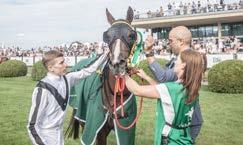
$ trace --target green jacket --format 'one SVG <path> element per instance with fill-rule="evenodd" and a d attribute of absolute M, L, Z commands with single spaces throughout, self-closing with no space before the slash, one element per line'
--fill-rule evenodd
<path fill-rule="evenodd" d="M 160 145 L 161 143 L 162 136 L 164 136 L 168 137 L 168 145 L 189 145 L 193 144 L 193 142 L 190 135 L 190 127 L 195 104 L 198 100 L 197 98 L 193 103 L 187 104 L 185 102 L 187 99 L 187 97 L 184 89 L 182 92 L 183 87 L 182 84 L 175 82 L 167 82 L 169 83 L 160 84 L 156 86 L 157 89 L 160 95 L 160 99 L 158 99 L 157 104 L 156 120 L 155 139 L 155 145 Z"/>

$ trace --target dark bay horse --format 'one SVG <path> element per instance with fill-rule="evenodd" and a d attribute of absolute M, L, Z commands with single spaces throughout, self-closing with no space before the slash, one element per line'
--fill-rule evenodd
<path fill-rule="evenodd" d="M 135 125 L 131 126 L 136 118 L 137 112 L 137 108 L 135 96 L 129 92 L 124 85 L 120 85 L 119 89 L 123 88 L 121 93 L 114 92 L 116 86 L 117 76 L 121 76 L 130 71 L 128 65 L 129 59 L 133 49 L 136 44 L 137 34 L 130 25 L 133 19 L 133 10 L 129 6 L 127 13 L 126 21 L 122 19 L 116 20 L 106 8 L 106 13 L 107 19 L 111 26 L 108 30 L 103 33 L 103 41 L 109 45 L 110 52 L 108 61 L 100 67 L 99 71 L 93 74 L 89 77 L 83 80 L 78 84 L 74 88 L 76 96 L 74 103 L 70 103 L 74 109 L 69 128 L 71 131 L 69 135 L 77 139 L 79 135 L 79 128 L 81 123 L 83 129 L 82 131 L 81 144 L 88 144 L 107 145 L 107 137 L 112 129 L 114 130 L 116 135 L 117 144 L 128 145 L 134 145 L 135 141 Z M 73 70 L 77 70 L 90 64 L 93 60 L 86 60 L 75 66 Z M 126 127 L 130 125 L 130 127 L 126 129 L 122 129 L 119 124 Z M 120 80 L 120 84 L 124 84 L 124 80 Z M 118 98 L 114 101 L 114 94 Z M 73 102 L 71 98 L 69 102 Z M 120 123 L 116 123 L 118 119 Z M 118 106 L 115 109 L 114 106 Z"/>

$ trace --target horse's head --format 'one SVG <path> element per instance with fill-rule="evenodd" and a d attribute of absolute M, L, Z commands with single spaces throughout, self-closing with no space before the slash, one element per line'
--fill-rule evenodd
<path fill-rule="evenodd" d="M 129 7 L 127 12 L 127 16 L 126 20 L 120 19 L 119 20 L 115 20 L 114 18 L 108 10 L 109 9 L 106 9 L 106 13 L 108 22 L 112 25 L 111 26 L 108 30 L 104 32 L 103 37 L 103 41 L 108 44 L 111 54 L 110 52 L 109 61 L 109 67 L 113 74 L 115 75 L 124 74 L 126 70 L 127 66 L 127 60 L 134 45 L 136 41 L 137 37 L 137 33 L 133 29 L 131 25 L 131 23 L 133 19 L 133 11 L 131 7 Z"/>

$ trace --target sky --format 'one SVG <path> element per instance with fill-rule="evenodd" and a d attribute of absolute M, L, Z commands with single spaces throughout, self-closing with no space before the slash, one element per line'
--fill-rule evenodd
<path fill-rule="evenodd" d="M 169 2 L 180 2 L 181 0 L 105 0 L 0 0 L 0 47 L 3 43 L 6 46 L 19 46 L 25 49 L 35 48 L 39 46 L 57 46 L 65 43 L 69 43 L 74 41 L 89 42 L 102 41 L 103 32 L 109 27 L 105 13 L 107 7 L 115 19 L 121 18 L 125 18 L 128 7 L 128 5 L 142 13 L 149 10 L 156 11 L 161 6 L 166 7 Z M 182 2 L 187 2 L 191 0 L 182 0 Z"/>

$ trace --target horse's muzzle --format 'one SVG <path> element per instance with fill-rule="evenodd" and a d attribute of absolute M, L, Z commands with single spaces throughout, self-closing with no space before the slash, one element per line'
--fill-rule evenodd
<path fill-rule="evenodd" d="M 118 62 L 120 63 L 112 64 L 112 62 L 109 62 L 109 67 L 111 71 L 113 74 L 114 75 L 124 75 L 126 71 L 126 63 L 127 62 L 123 61 Z"/>

